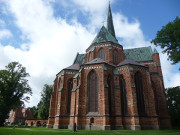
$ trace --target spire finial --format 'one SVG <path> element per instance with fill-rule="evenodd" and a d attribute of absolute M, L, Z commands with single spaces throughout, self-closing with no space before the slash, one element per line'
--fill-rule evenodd
<path fill-rule="evenodd" d="M 107 28 L 110 33 L 115 37 L 115 33 L 114 28 L 112 16 L 110 4 L 110 0 L 109 2 L 109 6 L 108 13 L 107 24 Z"/>

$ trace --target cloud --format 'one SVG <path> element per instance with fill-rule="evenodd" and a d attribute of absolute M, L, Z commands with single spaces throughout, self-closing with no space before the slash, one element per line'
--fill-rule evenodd
<path fill-rule="evenodd" d="M 5 26 L 5 22 L 4 21 L 0 19 L 0 27 L 4 27 Z"/>
<path fill-rule="evenodd" d="M 134 22 L 130 22 L 129 23 L 128 18 L 121 14 L 117 13 L 115 14 L 113 14 L 115 30 L 116 34 L 116 36 L 120 38 L 120 44 L 124 45 L 124 47 L 129 48 L 142 47 L 146 46 L 150 46 L 150 44 L 147 40 L 146 42 L 142 31 L 140 28 L 140 22 L 138 20 L 134 20 Z"/>
<path fill-rule="evenodd" d="M 167 60 L 168 58 L 167 54 L 160 53 L 162 52 L 162 49 L 158 48 L 160 56 L 161 63 L 162 73 L 163 71 L 164 82 L 165 88 L 179 86 L 180 84 L 180 74 L 178 68 L 180 65 L 180 63 L 176 65 L 172 65 L 170 61 Z"/>
<path fill-rule="evenodd" d="M 9 1 L 7 4 L 9 8 L 9 12 L 13 14 L 15 19 L 14 21 L 17 27 L 22 31 L 22 35 L 23 39 L 26 39 L 30 42 L 21 44 L 21 48 L 16 48 L 12 45 L 4 46 L 0 46 L 2 48 L 1 51 L 0 58 L 7 59 L 0 65 L 7 65 L 8 62 L 13 61 L 19 61 L 22 65 L 26 67 L 31 76 L 29 79 L 29 83 L 33 90 L 33 95 L 28 106 L 36 105 L 38 101 L 37 101 L 40 97 L 40 93 L 45 83 L 52 84 L 56 74 L 62 69 L 72 64 L 73 61 L 77 52 L 84 53 L 85 49 L 89 46 L 95 35 L 88 32 L 86 28 L 85 28 L 79 23 L 73 20 L 70 26 L 64 19 L 60 18 L 57 20 L 53 15 L 53 10 L 49 3 L 44 3 L 42 0 L 26 1 L 21 2 L 17 0 L 18 1 Z"/>
<path fill-rule="evenodd" d="M 8 30 L 7 29 L 4 29 L 0 30 L 0 40 L 3 39 L 7 39 L 11 37 L 12 37 L 12 33 Z"/>

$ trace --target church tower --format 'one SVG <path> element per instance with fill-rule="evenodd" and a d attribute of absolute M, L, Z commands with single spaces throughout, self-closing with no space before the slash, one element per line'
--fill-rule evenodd
<path fill-rule="evenodd" d="M 164 90 L 163 76 L 161 69 L 159 56 L 157 51 L 152 51 L 151 47 L 145 47 L 129 49 L 123 49 L 123 45 L 120 45 L 116 37 L 114 27 L 110 4 L 109 3 L 107 22 L 107 27 L 102 26 L 100 30 L 90 45 L 86 50 L 86 54 L 81 54 L 77 53 L 76 57 L 72 65 L 61 70 L 56 76 L 54 83 L 54 89 L 51 97 L 50 112 L 48 122 L 48 127 L 55 128 L 67 128 L 72 129 L 74 123 L 76 123 L 78 129 L 89 129 L 89 125 L 92 125 L 91 129 L 96 130 L 128 129 L 132 130 L 151 129 L 170 128 L 170 122 Z"/>

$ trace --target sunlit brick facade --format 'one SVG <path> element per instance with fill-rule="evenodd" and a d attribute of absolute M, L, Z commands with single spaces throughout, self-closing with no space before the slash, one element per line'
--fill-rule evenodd
<path fill-rule="evenodd" d="M 123 46 L 118 43 L 115 35 L 111 11 L 110 6 L 109 7 L 107 23 L 107 28 L 102 27 L 90 46 L 86 50 L 86 54 L 80 54 L 78 53 L 74 61 L 73 65 L 62 70 L 57 74 L 54 83 L 54 89 L 51 98 L 50 112 L 48 122 L 48 127 L 53 128 L 68 128 L 72 129 L 73 123 L 77 123 L 77 129 L 90 129 L 90 124 L 92 125 L 91 129 L 105 130 L 116 129 L 129 129 L 133 130 L 144 129 L 153 129 L 170 128 L 170 120 L 166 100 L 160 61 L 158 52 L 150 47 L 146 47 L 129 49 L 123 49 Z"/>

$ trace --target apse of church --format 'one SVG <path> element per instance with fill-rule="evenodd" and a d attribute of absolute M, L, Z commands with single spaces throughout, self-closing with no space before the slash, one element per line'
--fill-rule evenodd
<path fill-rule="evenodd" d="M 89 129 L 91 124 L 91 129 L 96 130 L 127 129 L 133 130 L 148 129 L 157 129 L 170 128 L 171 125 L 166 101 L 163 78 L 159 56 L 158 52 L 150 47 L 146 47 L 127 49 L 123 49 L 123 47 L 116 38 L 110 5 L 109 5 L 107 21 L 107 26 L 102 26 L 98 34 L 87 49 L 85 54 L 81 54 L 77 53 L 76 57 L 72 65 L 61 70 L 56 76 L 54 83 L 54 89 L 51 97 L 50 110 L 48 122 L 48 127 L 53 128 L 72 129 L 74 123 L 77 123 L 77 129 Z"/>

